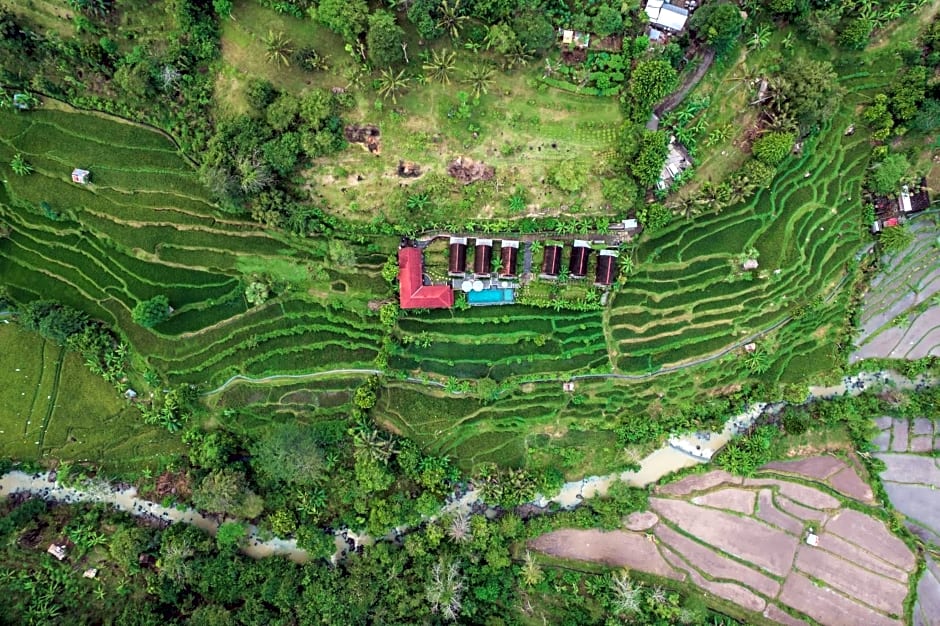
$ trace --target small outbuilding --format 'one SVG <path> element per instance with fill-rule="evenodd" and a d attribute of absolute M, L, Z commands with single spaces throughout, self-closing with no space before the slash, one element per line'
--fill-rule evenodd
<path fill-rule="evenodd" d="M 67 550 L 65 545 L 53 543 L 48 546 L 47 552 L 53 556 L 58 560 L 61 561 L 65 559 L 67 555 Z"/>
<path fill-rule="evenodd" d="M 759 266 L 759 262 L 755 259 L 746 259 L 742 264 L 742 270 L 749 271 L 757 269 Z"/>
<path fill-rule="evenodd" d="M 29 110 L 30 106 L 31 96 L 26 93 L 15 93 L 13 97 L 12 103 L 14 108 L 18 110 Z"/>
<path fill-rule="evenodd" d="M 79 184 L 88 184 L 90 181 L 91 175 L 90 171 L 82 169 L 77 168 L 72 171 L 71 178 L 72 182 Z"/>
<path fill-rule="evenodd" d="M 466 272 L 467 248 L 467 238 L 461 237 L 451 237 L 449 247 L 449 274 L 461 276 Z"/>
<path fill-rule="evenodd" d="M 493 240 L 489 239 L 483 239 L 479 238 L 475 241 L 474 274 L 483 276 L 491 274 L 492 262 Z"/>
<path fill-rule="evenodd" d="M 600 250 L 595 275 L 595 284 L 599 286 L 609 286 L 617 279 L 618 271 L 617 261 L 618 257 L 618 251 L 610 249 Z"/>
<path fill-rule="evenodd" d="M 591 250 L 591 246 L 590 242 L 583 240 L 574 240 L 572 250 L 569 262 L 569 272 L 571 277 L 576 278 L 583 278 L 587 273 L 589 258 Z"/>
<path fill-rule="evenodd" d="M 500 250 L 501 268 L 499 272 L 499 277 L 515 277 L 517 270 L 519 241 L 515 240 L 502 240 L 500 246 Z"/>
<path fill-rule="evenodd" d="M 560 272 L 561 265 L 562 245 L 545 245 L 543 252 L 542 276 L 554 278 L 558 276 Z"/>

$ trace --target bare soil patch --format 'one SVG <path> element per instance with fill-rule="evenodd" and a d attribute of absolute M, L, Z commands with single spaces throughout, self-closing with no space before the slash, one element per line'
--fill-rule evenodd
<path fill-rule="evenodd" d="M 773 500 L 772 491 L 764 489 L 760 491 L 757 517 L 762 520 L 780 528 L 785 531 L 796 536 L 801 536 L 804 528 L 804 523 L 783 512 L 774 504 Z"/>
<path fill-rule="evenodd" d="M 654 544 L 642 535 L 620 531 L 604 532 L 596 529 L 588 530 L 567 529 L 549 533 L 529 542 L 530 548 L 555 556 L 604 563 L 608 565 L 628 567 L 679 580 L 679 574 L 666 563 Z"/>
<path fill-rule="evenodd" d="M 841 505 L 837 499 L 816 489 L 796 483 L 774 479 L 766 479 L 757 478 L 744 480 L 745 486 L 776 486 L 781 494 L 806 505 L 820 510 L 837 508 Z"/>
<path fill-rule="evenodd" d="M 814 479 L 824 480 L 839 471 L 848 467 L 842 460 L 832 456 L 823 455 L 792 461 L 777 461 L 764 465 L 760 470 L 774 470 L 803 476 Z"/>
<path fill-rule="evenodd" d="M 826 524 L 826 530 L 838 535 L 872 553 L 886 561 L 906 570 L 912 570 L 916 563 L 915 556 L 905 544 L 890 532 L 884 523 L 857 511 L 849 509 L 843 509 Z"/>
<path fill-rule="evenodd" d="M 656 493 L 674 496 L 685 496 L 698 491 L 706 491 L 722 484 L 741 485 L 742 479 L 727 472 L 718 470 L 702 474 L 696 474 L 687 476 L 680 480 L 657 488 Z"/>
<path fill-rule="evenodd" d="M 785 626 L 808 626 L 807 622 L 796 618 L 787 613 L 775 604 L 769 604 L 763 615 L 768 618 Z"/>
<path fill-rule="evenodd" d="M 448 164 L 447 171 L 449 175 L 465 185 L 482 180 L 491 180 L 495 174 L 495 168 L 482 162 L 476 161 L 467 157 L 460 156 Z"/>
<path fill-rule="evenodd" d="M 826 514 L 824 512 L 805 507 L 786 497 L 778 494 L 775 498 L 775 502 L 779 508 L 790 515 L 806 522 L 814 522 L 818 524 L 824 522 L 826 518 Z"/>
<path fill-rule="evenodd" d="M 828 482 L 834 489 L 847 496 L 862 502 L 870 504 L 874 502 L 874 496 L 871 487 L 865 482 L 861 478 L 853 468 L 847 467 L 830 478 Z"/>
<path fill-rule="evenodd" d="M 775 597 L 780 590 L 780 584 L 757 570 L 747 567 L 704 546 L 662 524 L 656 528 L 655 534 L 661 541 L 683 557 L 696 568 L 711 578 L 716 579 L 726 579 L 742 581 L 745 585 L 768 597 Z M 679 567 L 689 570 L 689 565 Z"/>
<path fill-rule="evenodd" d="M 896 611 L 902 606 L 907 593 L 907 587 L 901 582 L 883 577 L 857 566 L 828 552 L 814 548 L 804 544 L 798 551 L 795 567 L 815 579 L 823 581 L 834 588 L 866 604 L 875 609 L 889 614 Z"/>
<path fill-rule="evenodd" d="M 781 601 L 823 624 L 855 624 L 869 626 L 899 626 L 902 622 L 883 615 L 854 602 L 825 586 L 818 587 L 806 576 L 795 573 L 788 577 L 780 597 Z"/>
<path fill-rule="evenodd" d="M 624 522 L 624 527 L 628 530 L 636 532 L 645 531 L 651 528 L 658 523 L 659 519 L 655 513 L 647 511 L 643 512 L 634 512 L 629 515 Z"/>
<path fill-rule="evenodd" d="M 859 565 L 877 574 L 896 580 L 908 581 L 908 573 L 894 565 L 888 563 L 871 553 L 866 551 L 859 547 L 846 541 L 840 537 L 827 532 L 823 532 L 818 535 L 818 548 L 831 553 L 843 559 Z"/>
<path fill-rule="evenodd" d="M 689 534 L 735 557 L 755 564 L 776 575 L 783 576 L 790 569 L 799 539 L 751 518 L 740 517 L 719 511 L 696 506 L 682 501 L 650 498 L 652 509 Z"/>
<path fill-rule="evenodd" d="M 693 504 L 706 506 L 733 511 L 748 515 L 753 514 L 757 494 L 753 491 L 741 489 L 729 488 L 727 489 L 722 489 L 696 497 L 691 500 Z"/>

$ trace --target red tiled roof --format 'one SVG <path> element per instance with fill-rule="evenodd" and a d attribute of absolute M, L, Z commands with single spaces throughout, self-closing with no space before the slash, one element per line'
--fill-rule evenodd
<path fill-rule="evenodd" d="M 890 218 L 886 220 L 885 219 L 884 226 L 887 227 L 891 227 L 898 226 L 900 221 L 896 218 Z"/>
<path fill-rule="evenodd" d="M 409 247 L 399 249 L 399 265 L 400 305 L 402 309 L 419 308 L 453 308 L 454 298 L 452 287 L 445 285 L 435 285 L 427 286 L 422 283 L 423 265 L 422 251 L 417 248 Z"/>

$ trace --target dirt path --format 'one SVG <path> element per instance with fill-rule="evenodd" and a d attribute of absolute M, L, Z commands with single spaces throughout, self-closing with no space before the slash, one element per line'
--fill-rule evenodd
<path fill-rule="evenodd" d="M 680 104 L 686 96 L 698 83 L 704 76 L 713 62 L 715 57 L 715 53 L 713 49 L 708 49 L 701 58 L 701 62 L 692 74 L 687 75 L 683 83 L 679 89 L 664 100 L 658 105 L 654 109 L 657 116 L 661 117 Z"/>

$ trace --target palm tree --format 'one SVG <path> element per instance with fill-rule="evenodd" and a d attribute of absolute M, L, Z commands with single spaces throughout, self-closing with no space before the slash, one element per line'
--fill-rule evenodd
<path fill-rule="evenodd" d="M 530 587 L 537 585 L 543 579 L 543 573 L 540 566 L 538 564 L 533 558 L 530 552 L 527 550 L 524 557 L 524 562 L 520 573 L 523 584 Z"/>
<path fill-rule="evenodd" d="M 422 67 L 427 72 L 430 79 L 445 84 L 450 84 L 450 75 L 454 70 L 456 63 L 456 52 L 447 49 L 440 51 L 432 50 L 431 57 Z"/>
<path fill-rule="evenodd" d="M 450 539 L 456 543 L 461 543 L 468 542 L 471 538 L 471 531 L 469 517 L 462 512 L 458 512 L 451 520 L 446 532 Z"/>
<path fill-rule="evenodd" d="M 611 580 L 613 595 L 612 607 L 614 612 L 619 615 L 629 615 L 638 613 L 640 610 L 641 593 L 642 589 L 641 585 L 633 583 L 629 576 L 629 572 L 624 570 L 613 576 Z"/>
<path fill-rule="evenodd" d="M 270 30 L 265 38 L 264 42 L 267 60 L 277 65 L 289 66 L 289 60 L 293 50 L 291 42 L 283 32 Z"/>
<path fill-rule="evenodd" d="M 494 72 L 493 68 L 483 65 L 475 65 L 468 71 L 464 82 L 470 85 L 473 93 L 474 97 L 478 98 L 483 94 L 488 94 L 488 88 L 492 85 Z"/>
<path fill-rule="evenodd" d="M 394 454 L 395 450 L 394 442 L 385 438 L 375 429 L 358 429 L 353 433 L 354 454 L 358 456 L 364 456 L 380 463 L 387 464 Z"/>
<path fill-rule="evenodd" d="M 461 15 L 461 0 L 455 0 L 452 4 L 447 0 L 442 0 L 441 4 L 439 8 L 441 16 L 437 24 L 439 28 L 449 33 L 452 39 L 458 39 L 460 30 L 469 19 L 466 15 Z"/>
<path fill-rule="evenodd" d="M 257 151 L 241 158 L 237 164 L 237 168 L 240 175 L 240 186 L 243 192 L 251 194 L 256 193 L 268 186 L 272 182 L 273 177 L 270 171 Z"/>
<path fill-rule="evenodd" d="M 379 80 L 379 86 L 378 93 L 385 99 L 390 99 L 393 104 L 397 104 L 397 97 L 407 88 L 410 78 L 404 75 L 406 70 L 402 69 L 396 75 L 391 68 L 388 68 L 381 71 L 381 76 Z"/>
<path fill-rule="evenodd" d="M 464 580 L 460 572 L 459 564 L 456 560 L 445 564 L 442 559 L 432 567 L 431 578 L 426 589 L 426 596 L 431 605 L 431 612 L 440 614 L 447 621 L 456 621 L 462 607 L 462 597 L 465 586 Z"/>
<path fill-rule="evenodd" d="M 33 168 L 25 159 L 21 153 L 15 154 L 10 163 L 11 168 L 14 173 L 20 176 L 25 176 L 33 172 Z"/>
<path fill-rule="evenodd" d="M 732 127 L 729 123 L 712 130 L 708 135 L 705 141 L 705 147 L 711 147 L 726 142 L 731 137 Z"/>
<path fill-rule="evenodd" d="M 533 56 L 532 52 L 521 43 L 517 41 L 513 46 L 511 50 L 504 55 L 504 69 L 511 70 L 517 67 L 526 67 Z"/>
<path fill-rule="evenodd" d="M 751 36 L 747 44 L 750 49 L 764 49 L 769 43 L 771 38 L 772 32 L 768 25 L 761 25 Z"/>

